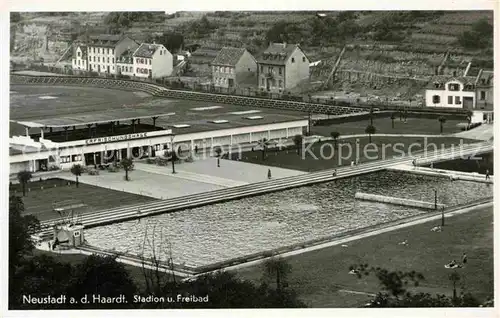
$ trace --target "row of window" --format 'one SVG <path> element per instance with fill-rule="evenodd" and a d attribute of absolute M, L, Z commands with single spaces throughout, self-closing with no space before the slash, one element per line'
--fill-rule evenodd
<path fill-rule="evenodd" d="M 136 73 L 143 74 L 151 74 L 152 70 L 151 72 L 151 69 L 143 68 L 136 68 Z"/>
<path fill-rule="evenodd" d="M 281 80 L 271 79 L 273 80 L 269 80 L 269 86 L 272 87 L 276 87 L 283 88 L 283 81 Z M 266 79 L 263 78 L 261 81 L 262 86 L 265 86 L 266 84 Z M 278 85 L 278 86 L 276 85 L 277 83 Z"/>
<path fill-rule="evenodd" d="M 131 66 L 121 66 L 121 72 L 133 72 L 133 67 Z"/>
<path fill-rule="evenodd" d="M 89 47 L 88 50 L 89 53 L 100 54 L 114 54 L 114 49 L 112 48 L 103 48 Z"/>
<path fill-rule="evenodd" d="M 232 67 L 216 66 L 214 66 L 213 69 L 214 72 L 218 72 L 223 73 L 232 74 L 234 71 Z"/>
<path fill-rule="evenodd" d="M 78 66 L 83 65 L 87 64 L 85 62 L 87 61 L 83 60 L 75 60 L 75 64 L 79 65 Z"/>
<path fill-rule="evenodd" d="M 111 71 L 114 71 L 114 66 L 109 67 L 109 66 L 102 65 L 101 64 L 100 69 L 98 64 L 89 64 L 89 67 L 94 70 L 98 70 L 100 72 L 106 72 L 106 71 L 108 68 L 108 66 Z"/>
<path fill-rule="evenodd" d="M 100 56 L 99 58 L 98 56 L 96 61 L 96 56 L 93 56 L 93 62 L 97 62 L 100 63 L 101 61 Z M 113 58 L 111 58 L 111 63 L 115 64 L 115 59 Z M 104 63 L 106 62 L 106 61 L 104 57 L 102 59 L 103 64 Z M 110 59 L 108 56 L 107 61 L 107 63 L 110 63 Z M 92 58 L 89 59 L 92 61 Z"/>
<path fill-rule="evenodd" d="M 152 64 L 152 60 L 151 59 L 137 58 L 136 59 L 136 63 L 139 64 L 144 64 L 148 65 L 147 64 L 151 65 Z"/>
<path fill-rule="evenodd" d="M 214 79 L 215 83 L 220 84 L 224 84 L 228 82 L 228 79 L 227 78 L 223 78 L 217 77 L 215 78 Z"/>
<path fill-rule="evenodd" d="M 275 68 L 274 66 L 265 66 L 267 67 L 261 66 L 260 68 L 260 72 L 263 73 L 266 71 L 270 73 L 275 74 Z M 279 75 L 283 75 L 283 71 L 284 67 L 276 67 L 278 69 L 278 73 Z"/>
<path fill-rule="evenodd" d="M 71 156 L 64 156 L 60 157 L 60 162 L 62 163 L 77 162 L 82 161 L 82 156 L 80 155 L 73 155 Z"/>

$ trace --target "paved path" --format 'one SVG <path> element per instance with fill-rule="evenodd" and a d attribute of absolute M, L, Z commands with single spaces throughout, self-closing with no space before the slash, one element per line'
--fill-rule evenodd
<path fill-rule="evenodd" d="M 489 176 L 489 179 L 486 179 L 486 175 L 481 174 L 474 172 L 465 172 L 449 170 L 430 168 L 417 166 L 417 167 L 410 165 L 406 164 L 402 164 L 387 168 L 390 170 L 403 171 L 411 173 L 426 175 L 446 177 L 453 178 L 453 180 L 461 180 L 470 181 L 493 184 L 493 176 Z"/>
<path fill-rule="evenodd" d="M 472 139 L 483 140 L 489 140 L 494 137 L 493 136 L 493 124 L 482 124 L 482 125 L 467 131 L 460 132 L 455 134 L 456 137 Z"/>

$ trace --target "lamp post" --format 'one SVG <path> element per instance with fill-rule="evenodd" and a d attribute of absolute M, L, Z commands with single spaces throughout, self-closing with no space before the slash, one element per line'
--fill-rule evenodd
<path fill-rule="evenodd" d="M 174 174 L 176 173 L 175 168 L 175 163 L 176 155 L 175 151 L 174 142 L 175 134 L 172 133 L 170 137 L 171 141 L 171 145 L 172 159 L 172 174 Z"/>

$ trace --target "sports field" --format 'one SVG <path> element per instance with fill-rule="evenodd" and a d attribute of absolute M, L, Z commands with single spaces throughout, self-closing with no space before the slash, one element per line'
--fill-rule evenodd
<path fill-rule="evenodd" d="M 292 265 L 292 271 L 288 280 L 290 286 L 294 288 L 302 299 L 312 307 L 359 307 L 368 302 L 372 294 L 381 290 L 377 280 L 372 276 L 359 279 L 354 275 L 348 275 L 350 265 L 367 263 L 371 266 L 384 268 L 391 270 L 410 271 L 414 270 L 423 274 L 425 280 L 416 291 L 452 295 L 452 284 L 448 277 L 452 271 L 443 267 L 453 259 L 461 261 L 462 252 L 468 254 L 468 264 L 457 271 L 461 278 L 457 286 L 459 292 L 462 286 L 481 301 L 493 295 L 493 208 L 489 207 L 447 218 L 443 232 L 432 232 L 431 228 L 441 223 L 437 220 L 373 236 L 348 243 L 344 246 L 340 245 L 289 257 L 287 261 Z M 238 269 L 239 275 L 244 278 L 258 281 L 262 274 L 262 265 Z M 406 240 L 408 245 L 398 244 Z"/>
<path fill-rule="evenodd" d="M 74 182 L 60 179 L 48 179 L 46 180 L 29 182 L 27 186 L 27 192 L 26 196 L 22 198 L 25 206 L 25 214 L 33 214 L 41 221 L 58 218 L 59 216 L 53 209 L 53 203 L 69 200 L 79 200 L 88 206 L 78 211 L 82 213 L 90 213 L 93 211 L 146 202 L 150 202 L 156 199 L 150 197 L 142 196 L 130 193 L 112 190 L 96 186 L 80 183 L 77 189 Z M 10 185 L 10 194 L 14 195 L 22 196 L 22 187 L 18 184 Z"/>
<path fill-rule="evenodd" d="M 156 122 L 157 126 L 174 129 L 174 133 L 178 134 L 222 129 L 305 119 L 308 115 L 295 112 L 259 108 L 185 100 L 178 100 L 153 97 L 143 92 L 137 92 L 89 87 L 26 85 L 10 85 L 10 120 L 29 121 L 46 120 L 56 124 L 59 118 L 62 124 L 78 118 L 79 122 L 83 118 L 89 122 L 103 120 L 103 118 L 120 118 L 134 116 L 153 116 L 159 114 L 172 114 L 167 117 L 161 117 Z M 11 122 L 10 135 L 25 135 L 24 127 Z M 152 119 L 141 119 L 142 124 L 153 124 Z M 223 120 L 228 122 L 213 123 L 214 120 Z M 172 126 L 174 125 L 190 125 L 182 128 Z M 31 133 L 39 133 L 38 129 L 32 129 Z M 246 117 L 261 117 L 250 119 Z"/>

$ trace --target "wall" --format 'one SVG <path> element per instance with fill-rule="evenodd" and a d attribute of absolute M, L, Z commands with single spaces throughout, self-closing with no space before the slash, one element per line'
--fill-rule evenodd
<path fill-rule="evenodd" d="M 117 63 L 117 68 L 120 74 L 130 76 L 134 76 L 134 65 L 131 63 Z M 122 67 L 124 67 L 124 71 L 123 72 Z M 127 70 L 131 69 L 130 70 L 130 71 Z"/>
<path fill-rule="evenodd" d="M 152 78 L 159 78 L 169 76 L 172 74 L 173 68 L 173 56 L 165 47 L 161 46 L 160 48 L 156 50 L 155 54 L 153 55 L 152 68 Z M 160 50 L 162 54 L 160 56 Z"/>
<path fill-rule="evenodd" d="M 214 86 L 228 88 L 229 86 L 229 79 L 233 79 L 236 83 L 236 79 L 235 68 L 231 66 L 212 65 L 212 81 L 214 85 Z"/>
<path fill-rule="evenodd" d="M 238 84 L 242 82 L 242 80 L 247 79 L 250 77 L 255 77 L 257 73 L 257 63 L 255 59 L 249 52 L 245 50 L 242 56 L 235 66 L 236 80 Z M 257 81 L 256 79 L 255 82 Z"/>
<path fill-rule="evenodd" d="M 134 55 L 133 60 L 133 65 L 134 75 L 139 78 L 147 78 L 150 76 L 149 75 L 150 70 L 152 74 L 152 70 L 153 66 L 152 63 L 152 59 L 148 58 L 140 57 L 135 57 Z M 145 70 L 143 69 L 147 70 L 143 73 L 144 72 L 139 72 L 139 70 Z"/>
<path fill-rule="evenodd" d="M 286 80 L 286 74 L 285 65 L 280 65 L 264 64 L 262 63 L 258 65 L 258 84 L 260 89 L 267 90 L 267 81 L 269 81 L 269 92 L 281 92 L 285 90 Z M 273 74 L 270 79 L 267 74 Z"/>
<path fill-rule="evenodd" d="M 285 90 L 290 89 L 298 85 L 301 81 L 309 78 L 309 60 L 298 46 L 295 51 L 291 55 L 287 61 L 285 71 Z M 295 61 L 292 64 L 292 59 Z M 305 61 L 303 60 L 305 57 Z"/>
<path fill-rule="evenodd" d="M 14 84 L 23 84 L 60 85 L 93 86 L 103 88 L 137 90 L 144 91 L 159 97 L 193 100 L 199 101 L 229 104 L 252 107 L 259 107 L 288 110 L 321 114 L 329 113 L 333 115 L 337 115 L 364 112 L 367 109 L 349 106 L 339 106 L 299 102 L 275 99 L 271 99 L 233 95 L 228 95 L 182 90 L 168 89 L 159 85 L 150 83 L 128 80 L 121 80 L 90 77 L 64 76 L 39 76 L 17 75 L 10 75 L 10 82 Z"/>
<path fill-rule="evenodd" d="M 475 97 L 476 93 L 472 91 L 463 91 L 463 86 L 460 82 L 456 82 L 452 81 L 453 82 L 447 82 L 444 89 L 430 89 L 426 90 L 425 97 L 427 107 L 435 107 L 458 108 L 463 108 L 463 97 L 473 97 L 473 107 L 475 108 L 476 103 L 476 99 Z M 448 84 L 459 84 L 460 86 L 459 91 L 448 91 Z M 440 96 L 440 103 L 436 104 L 433 103 L 433 96 Z M 460 104 L 456 104 L 455 98 L 456 96 L 460 97 Z M 453 104 L 448 104 L 448 99 L 451 95 Z"/>
<path fill-rule="evenodd" d="M 355 198 L 360 200 L 364 200 L 376 202 L 387 203 L 404 206 L 414 207 L 428 209 L 434 210 L 435 206 L 434 202 L 429 202 L 413 200 L 401 198 L 372 194 L 358 192 L 355 194 Z M 438 209 L 444 208 L 444 204 L 437 204 Z"/>

